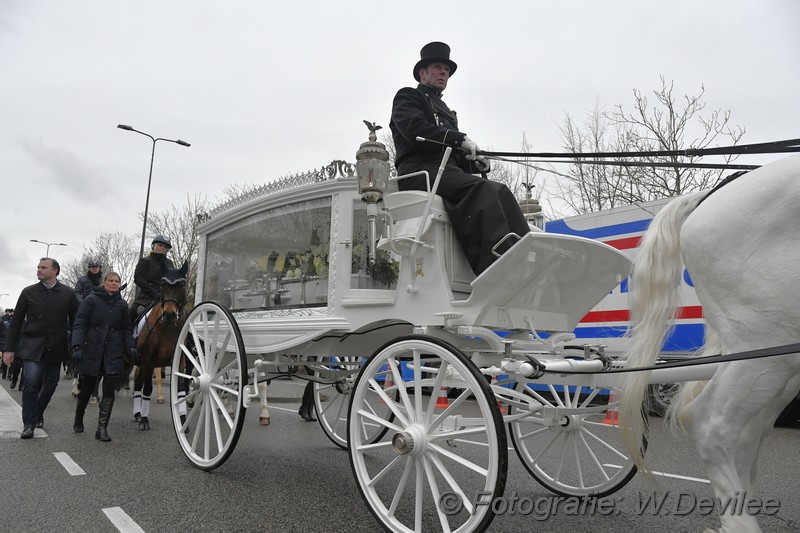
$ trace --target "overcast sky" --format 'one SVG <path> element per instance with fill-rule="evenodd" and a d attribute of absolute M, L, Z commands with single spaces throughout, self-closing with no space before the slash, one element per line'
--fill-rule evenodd
<path fill-rule="evenodd" d="M 551 1 L 304 1 L 300 2 L 179 0 L 0 0 L 0 161 L 1 166 L 0 283 L 0 307 L 13 307 L 22 288 L 36 281 L 35 268 L 46 247 L 28 240 L 68 243 L 69 247 L 51 247 L 51 255 L 63 262 L 77 256 L 102 231 L 140 233 L 152 144 L 146 137 L 115 128 L 120 122 L 159 137 L 186 140 L 191 148 L 160 142 L 156 146 L 150 210 L 164 210 L 198 192 L 215 201 L 229 183 L 264 183 L 289 174 L 319 168 L 338 158 L 350 161 L 367 134 L 363 118 L 388 127 L 392 97 L 398 88 L 415 84 L 411 72 L 423 44 L 437 39 L 449 43 L 458 67 L 444 98 L 459 114 L 461 128 L 483 147 L 518 151 L 523 131 L 536 150 L 560 150 L 558 127 L 566 112 L 577 119 L 596 105 L 631 104 L 633 87 L 648 91 L 658 87 L 660 74 L 675 82 L 676 94 L 697 94 L 703 83 L 709 108 L 731 109 L 733 122 L 747 128 L 743 143 L 800 137 L 800 2 L 795 0 Z"/>

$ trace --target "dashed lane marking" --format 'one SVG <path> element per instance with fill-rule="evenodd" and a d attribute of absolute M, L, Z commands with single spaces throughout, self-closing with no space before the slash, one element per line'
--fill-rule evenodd
<path fill-rule="evenodd" d="M 701 483 L 710 484 L 710 480 L 706 479 L 667 473 L 663 472 L 652 471 L 651 473 L 654 475 L 670 478 L 696 482 Z M 624 468 L 619 465 L 609 464 L 605 464 L 602 466 L 619 469 Z"/>
<path fill-rule="evenodd" d="M 86 472 L 65 452 L 54 452 L 53 454 L 55 457 L 62 465 L 67 471 L 70 475 L 75 476 L 82 475 L 86 475 Z"/>
<path fill-rule="evenodd" d="M 104 508 L 103 511 L 108 518 L 120 533 L 145 533 L 143 529 L 128 515 L 120 507 Z"/>

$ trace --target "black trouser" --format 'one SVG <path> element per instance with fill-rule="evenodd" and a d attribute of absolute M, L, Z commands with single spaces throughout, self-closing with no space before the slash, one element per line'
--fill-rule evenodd
<path fill-rule="evenodd" d="M 531 230 L 515 197 L 504 184 L 464 172 L 454 164 L 447 164 L 436 193 L 442 198 L 455 235 L 474 273 L 478 275 L 491 265 L 497 258 L 491 250 L 503 237 L 512 232 L 522 237 Z M 427 190 L 424 176 L 417 176 L 398 181 L 399 190 Z M 404 168 L 397 170 L 401 175 L 423 169 L 427 171 L 432 185 L 438 171 L 439 162 L 416 169 Z M 517 241 L 512 239 L 499 249 L 499 253 L 505 251 Z"/>
<path fill-rule="evenodd" d="M 102 377 L 102 383 L 103 397 L 114 397 L 116 390 L 116 385 L 119 378 L 104 376 L 97 376 L 79 375 L 79 387 L 78 400 L 88 402 L 96 388 L 99 381 Z"/>

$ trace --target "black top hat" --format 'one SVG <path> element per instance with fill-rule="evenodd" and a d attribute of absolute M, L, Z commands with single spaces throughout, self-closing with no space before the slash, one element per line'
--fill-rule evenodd
<path fill-rule="evenodd" d="M 457 68 L 457 64 L 450 59 L 450 47 L 446 44 L 442 42 L 432 42 L 427 44 L 421 49 L 420 54 L 421 59 L 417 63 L 414 68 L 413 73 L 415 80 L 420 81 L 418 69 L 426 67 L 430 64 L 436 62 L 441 62 L 450 66 L 450 76 L 453 75 Z"/>

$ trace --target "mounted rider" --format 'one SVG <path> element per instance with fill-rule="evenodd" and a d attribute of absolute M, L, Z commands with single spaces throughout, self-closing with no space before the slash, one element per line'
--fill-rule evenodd
<path fill-rule="evenodd" d="M 130 309 L 132 327 L 136 327 L 137 318 L 161 299 L 161 280 L 168 270 L 175 268 L 172 261 L 165 256 L 172 247 L 169 237 L 163 234 L 159 234 L 154 237 L 151 243 L 151 250 L 150 254 L 140 259 L 135 269 L 134 280 L 136 287 L 136 294 Z"/>

